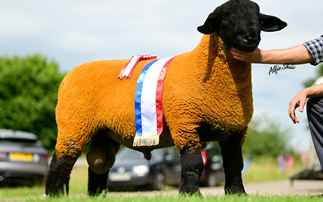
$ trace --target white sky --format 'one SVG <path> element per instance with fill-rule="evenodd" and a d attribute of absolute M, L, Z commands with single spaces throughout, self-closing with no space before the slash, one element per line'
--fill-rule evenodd
<path fill-rule="evenodd" d="M 58 62 L 60 69 L 67 71 L 82 63 L 96 60 L 121 59 L 129 58 L 135 54 L 154 54 L 161 58 L 179 54 L 192 50 L 198 43 L 202 36 L 195 28 L 203 24 L 208 14 L 225 1 L 221 0 L 216 1 L 206 0 L 201 1 L 193 0 L 158 0 L 150 1 L 138 0 L 134 1 L 128 0 L 111 1 L 107 0 L 93 0 L 89 1 L 81 0 L 58 0 L 54 1 L 36 0 L 0 0 L 0 55 L 17 55 L 24 56 L 28 54 L 40 53 Z M 301 121 L 297 126 L 292 123 L 287 113 L 289 101 L 293 98 L 296 93 L 302 89 L 302 82 L 308 78 L 315 75 L 316 67 L 309 65 L 301 65 L 292 70 L 279 71 L 277 75 L 268 75 L 269 69 L 274 65 L 253 65 L 254 118 L 266 115 L 279 123 L 284 128 L 291 128 L 291 142 L 297 150 L 304 151 L 308 149 L 310 140 L 305 113 L 298 115 Z M 287 22 L 288 26 L 284 30 L 273 33 L 262 33 L 262 40 L 259 46 L 262 49 L 271 49 L 291 47 L 320 36 L 323 32 L 322 12 L 323 0 L 257 0 L 263 14 L 274 15 Z"/>

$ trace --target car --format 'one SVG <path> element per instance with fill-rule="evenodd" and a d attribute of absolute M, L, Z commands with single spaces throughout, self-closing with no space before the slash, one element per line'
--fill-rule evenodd
<path fill-rule="evenodd" d="M 202 157 L 204 165 L 204 170 L 200 178 L 200 185 L 205 186 L 212 187 L 217 185 L 225 181 L 225 177 L 223 165 L 223 161 L 222 159 L 220 147 L 216 144 L 212 144 L 208 145 L 204 151 L 202 151 Z"/>
<path fill-rule="evenodd" d="M 178 186 L 180 184 L 181 174 L 180 158 L 176 147 L 172 147 L 153 150 L 151 160 L 147 161 L 142 153 L 125 147 L 124 146 L 116 156 L 116 160 L 114 165 L 110 171 L 107 183 L 109 187 L 109 190 L 129 190 L 130 187 L 137 189 L 146 189 L 161 190 L 164 185 Z M 224 180 L 224 173 L 222 163 L 222 158 L 217 147 L 213 146 L 206 149 L 203 155 L 203 161 L 206 168 L 201 177 L 201 183 L 211 187 Z M 213 180 L 206 180 L 210 175 Z M 213 150 L 217 148 L 214 152 Z"/>
<path fill-rule="evenodd" d="M 48 151 L 44 148 L 36 135 L 31 133 L 21 131 L 5 129 L 0 129 L 0 185 L 33 185 L 37 183 L 44 183 L 45 178 L 48 171 Z"/>
<path fill-rule="evenodd" d="M 165 184 L 174 185 L 179 184 L 179 178 L 181 170 L 179 162 L 179 156 L 177 150 L 171 147 L 172 148 L 157 149 L 152 151 L 151 160 L 147 161 L 142 153 L 125 147 L 123 147 L 120 152 L 116 156 L 116 160 L 114 165 L 111 169 L 109 173 L 108 182 L 107 182 L 110 190 L 121 189 L 130 187 L 150 189 L 157 190 L 161 190 Z"/>

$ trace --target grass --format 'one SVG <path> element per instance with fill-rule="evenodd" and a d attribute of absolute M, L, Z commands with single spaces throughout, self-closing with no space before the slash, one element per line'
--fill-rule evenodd
<path fill-rule="evenodd" d="M 298 159 L 295 160 L 295 164 L 293 168 L 294 169 L 287 169 L 283 172 L 281 172 L 279 165 L 278 160 L 273 158 L 256 158 L 258 159 L 253 159 L 246 174 L 243 178 L 244 183 L 254 182 L 267 181 L 282 180 L 287 179 L 292 175 L 301 170 L 305 167 Z"/>
<path fill-rule="evenodd" d="M 280 201 L 284 202 L 305 201 L 316 201 L 321 198 L 315 197 L 311 197 L 299 195 L 300 196 L 259 196 L 255 195 L 243 197 L 233 196 L 205 196 L 201 198 L 198 196 L 193 196 L 189 197 L 176 194 L 167 196 L 159 194 L 159 192 L 152 196 L 116 196 L 112 194 L 103 195 L 96 197 L 90 198 L 86 196 L 87 188 L 87 167 L 74 167 L 71 174 L 70 187 L 70 193 L 68 197 L 54 198 L 49 198 L 44 195 L 45 190 L 44 185 L 40 186 L 29 187 L 3 188 L 0 189 L 0 201 L 32 201 L 59 202 L 88 201 L 92 202 L 99 201 L 121 202 L 126 201 L 137 202 L 159 201 L 172 202 L 191 201 L 189 202 L 206 201 L 215 201 L 232 202 L 237 201 L 241 202 L 260 201 Z M 246 174 L 243 178 L 244 183 L 266 181 L 271 180 L 282 180 L 286 179 L 293 174 L 301 169 L 302 167 L 301 163 L 296 163 L 294 169 L 281 173 L 279 169 L 278 160 L 266 158 L 267 159 L 253 159 Z M 177 189 L 177 187 L 167 187 L 166 190 L 173 189 Z"/>
<path fill-rule="evenodd" d="M 173 195 L 165 196 L 157 194 L 153 196 L 134 196 L 130 197 L 118 196 L 101 196 L 89 198 L 89 197 L 82 195 L 73 196 L 57 198 L 35 197 L 27 197 L 29 196 L 24 197 L 6 198 L 2 198 L 1 201 L 27 201 L 25 202 L 34 201 L 57 202 L 95 202 L 99 201 L 120 202 L 153 202 L 157 201 L 174 202 L 188 202 L 186 201 L 195 202 L 212 202 L 216 201 L 227 202 L 254 202 L 252 201 L 261 202 L 304 202 L 308 202 L 321 200 L 321 197 L 317 196 L 313 196 L 311 197 L 299 195 L 293 196 L 259 196 L 255 195 L 251 196 L 206 196 L 202 197 L 198 196 L 189 196 Z"/>
<path fill-rule="evenodd" d="M 40 186 L 26 187 L 4 187 L 0 188 L 0 201 L 22 201 L 21 198 L 24 198 L 24 202 L 29 195 L 32 198 L 36 198 L 39 200 L 43 200 L 45 199 L 44 192 L 45 194 L 45 186 L 43 185 L 38 185 Z M 84 198 L 86 198 L 87 188 L 87 167 L 74 167 L 71 174 L 70 187 L 70 196 L 77 195 L 82 196 L 83 194 Z M 50 200 L 44 200 L 46 201 L 52 201 Z"/>

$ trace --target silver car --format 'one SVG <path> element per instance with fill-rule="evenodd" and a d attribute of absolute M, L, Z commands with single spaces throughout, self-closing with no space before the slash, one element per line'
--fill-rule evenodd
<path fill-rule="evenodd" d="M 36 183 L 43 183 L 45 179 L 48 169 L 48 153 L 46 149 L 42 146 L 36 135 L 30 133 L 19 131 L 3 129 L 0 129 L 0 185 L 8 185 L 12 184 L 19 185 L 32 185 Z"/>

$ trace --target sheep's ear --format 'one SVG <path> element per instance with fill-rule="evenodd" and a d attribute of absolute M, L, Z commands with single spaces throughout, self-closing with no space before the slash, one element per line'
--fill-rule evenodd
<path fill-rule="evenodd" d="M 217 7 L 208 17 L 203 25 L 198 27 L 197 30 L 200 32 L 204 34 L 210 34 L 214 32 L 219 29 L 221 21 L 221 18 L 219 12 L 219 7 Z"/>
<path fill-rule="evenodd" d="M 261 30 L 264 31 L 269 32 L 278 31 L 286 27 L 287 25 L 287 23 L 274 16 L 267 15 L 263 14 L 260 14 L 260 22 Z"/>

